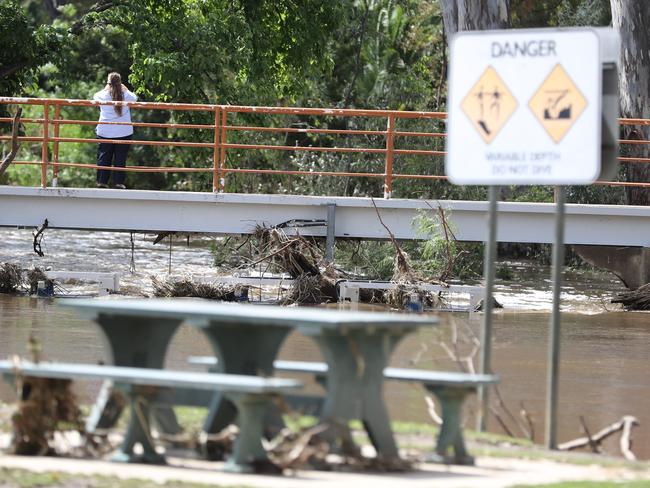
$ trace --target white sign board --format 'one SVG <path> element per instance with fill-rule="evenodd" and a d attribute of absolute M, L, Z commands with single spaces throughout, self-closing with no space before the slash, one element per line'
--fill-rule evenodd
<path fill-rule="evenodd" d="M 602 76 L 598 35 L 591 29 L 534 29 L 524 30 L 466 32 L 457 34 L 452 41 L 449 86 L 446 173 L 452 183 L 468 185 L 475 184 L 497 185 L 506 184 L 589 184 L 599 177 L 601 162 L 601 112 Z"/>

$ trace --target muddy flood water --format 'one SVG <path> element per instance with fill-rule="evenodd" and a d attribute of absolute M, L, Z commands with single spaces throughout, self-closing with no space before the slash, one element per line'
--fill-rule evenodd
<path fill-rule="evenodd" d="M 640 459 L 650 459 L 650 315 L 642 312 L 624 312 L 608 301 L 625 288 L 611 275 L 606 273 L 566 271 L 563 290 L 558 438 L 560 442 L 582 436 L 580 420 L 581 415 L 593 433 L 627 415 L 637 416 L 641 425 L 634 430 L 634 451 Z M 551 300 L 550 269 L 523 263 L 510 263 L 514 278 L 508 282 L 498 281 L 496 297 L 505 307 L 494 315 L 493 370 L 501 376 L 500 392 L 507 407 L 516 415 L 523 405 L 534 422 L 536 442 L 543 443 L 547 345 Z M 27 267 L 36 265 L 57 270 L 119 271 L 124 290 L 131 294 L 151 292 L 150 276 L 166 276 L 170 265 L 169 242 L 152 245 L 152 236 L 135 235 L 133 259 L 129 234 L 48 231 L 43 242 L 45 257 L 39 258 L 32 250 L 31 230 L 2 230 L 0 234 L 0 262 L 11 262 Z M 26 342 L 31 332 L 42 341 L 45 358 L 53 360 L 76 362 L 96 362 L 105 358 L 102 340 L 97 328 L 71 310 L 56 305 L 65 298 L 47 299 L 22 296 L 0 295 L 0 358 L 16 353 L 27 356 Z M 390 362 L 394 366 L 457 370 L 442 344 L 453 348 L 454 329 L 458 332 L 460 350 L 467 352 L 472 349 L 470 336 L 480 330 L 482 314 L 462 312 L 439 313 L 441 325 L 407 337 L 398 347 Z M 215 274 L 209 246 L 220 245 L 217 239 L 193 239 L 188 247 L 185 240 L 174 241 L 171 254 L 172 274 Z M 422 391 L 415 386 L 388 384 L 385 393 L 393 420 L 430 422 Z M 185 363 L 187 356 L 212 353 L 199 330 L 182 326 L 173 342 L 167 358 L 167 367 L 193 369 Z M 283 359 L 314 360 L 321 356 L 310 339 L 294 333 L 284 345 L 280 354 Z M 94 285 L 64 285 L 65 292 L 76 295 L 93 293 Z M 97 385 L 89 385 L 79 390 L 83 399 L 90 403 Z M 492 394 L 493 403 L 515 434 L 522 433 L 497 404 Z M 618 454 L 618 435 L 605 445 L 607 453 Z M 0 399 L 12 400 L 12 392 L 4 384 L 0 390 Z M 489 429 L 494 432 L 504 432 L 493 418 Z M 130 272 L 135 263 L 135 274 Z"/>

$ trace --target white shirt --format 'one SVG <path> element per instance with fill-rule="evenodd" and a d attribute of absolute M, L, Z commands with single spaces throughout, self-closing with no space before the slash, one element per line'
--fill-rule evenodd
<path fill-rule="evenodd" d="M 113 138 L 129 136 L 133 134 L 133 127 L 130 125 L 114 125 L 98 124 L 96 128 L 96 134 L 101 137 L 106 138 Z M 113 105 L 102 105 L 100 108 L 100 115 L 99 122 L 131 122 L 130 109 L 126 106 L 122 106 L 122 115 L 119 117 Z M 110 91 L 106 88 L 94 94 L 93 100 L 98 101 L 112 101 Z M 123 90 L 123 95 L 124 101 L 132 102 L 137 100 L 137 96 L 128 90 Z"/>

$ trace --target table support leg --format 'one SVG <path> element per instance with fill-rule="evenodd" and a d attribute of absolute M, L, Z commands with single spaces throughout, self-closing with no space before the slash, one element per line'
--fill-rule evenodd
<path fill-rule="evenodd" d="M 466 396 L 473 391 L 460 388 L 428 387 L 427 390 L 436 396 L 439 401 L 441 406 L 443 423 L 441 425 L 435 450 L 435 454 L 430 459 L 434 461 L 464 465 L 474 465 L 474 459 L 466 451 L 461 424 L 462 405 Z M 453 455 L 448 454 L 453 448 Z"/>
<path fill-rule="evenodd" d="M 284 340 L 290 331 L 289 327 L 273 326 L 275 327 L 231 325 L 220 323 L 216 326 L 204 328 L 204 332 L 208 338 L 218 359 L 218 372 L 229 374 L 242 374 L 258 376 L 272 376 L 274 372 L 273 363 Z M 204 430 L 209 433 L 217 433 L 234 422 L 237 411 L 226 395 L 216 394 L 212 401 L 208 415 L 204 423 Z"/>
<path fill-rule="evenodd" d="M 262 439 L 264 428 L 264 421 L 270 399 L 264 395 L 238 394 L 228 394 L 229 398 L 235 403 L 238 411 L 237 421 L 240 431 L 234 446 L 232 454 L 223 468 L 226 472 L 248 473 L 266 471 L 273 467 L 268 458 L 262 443 Z"/>
<path fill-rule="evenodd" d="M 154 319 L 137 316 L 105 315 L 101 314 L 95 320 L 102 330 L 109 355 L 109 361 L 118 366 L 151 368 L 160 369 L 164 368 L 164 360 L 168 345 L 183 319 Z M 88 431 L 92 432 L 96 429 L 106 429 L 114 427 L 122 412 L 124 404 L 117 401 L 112 393 L 112 383 L 105 382 L 86 424 Z M 175 434 L 181 433 L 182 429 L 178 423 L 172 408 L 165 406 L 154 410 L 154 417 L 164 433 Z"/>
<path fill-rule="evenodd" d="M 110 460 L 120 462 L 134 462 L 152 464 L 166 464 L 165 457 L 156 452 L 151 433 L 150 417 L 151 413 L 151 409 L 148 398 L 134 393 L 131 399 L 129 425 L 127 429 L 123 443 L 119 450 Z M 135 455 L 134 450 L 135 444 L 140 444 L 144 452 L 140 455 Z"/>
<path fill-rule="evenodd" d="M 367 432 L 372 444 L 376 449 L 379 455 L 391 458 L 398 458 L 398 451 L 390 424 L 390 419 L 383 401 L 377 401 L 377 399 L 382 397 L 381 384 L 369 386 L 364 392 L 364 402 L 362 420 L 364 427 Z"/>
<path fill-rule="evenodd" d="M 347 421 L 354 418 L 361 420 L 379 456 L 386 458 L 398 458 L 398 450 L 391 429 L 382 394 L 383 388 L 383 370 L 387 362 L 387 358 L 397 341 L 382 334 L 368 334 L 364 330 L 357 333 L 351 332 L 347 335 L 337 334 L 325 334 L 314 337 L 322 351 L 330 368 L 327 381 L 327 396 L 323 409 L 323 421 L 331 426 L 324 434 L 325 438 L 340 448 L 348 444 Z"/>

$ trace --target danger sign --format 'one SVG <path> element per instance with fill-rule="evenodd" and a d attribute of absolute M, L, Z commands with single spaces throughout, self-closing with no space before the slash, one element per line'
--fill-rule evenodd
<path fill-rule="evenodd" d="M 549 29 L 471 32 L 460 33 L 452 40 L 449 86 L 446 172 L 452 182 L 458 184 L 589 184 L 599 176 L 601 160 L 601 67 L 598 35 L 590 29 L 565 30 Z"/>

